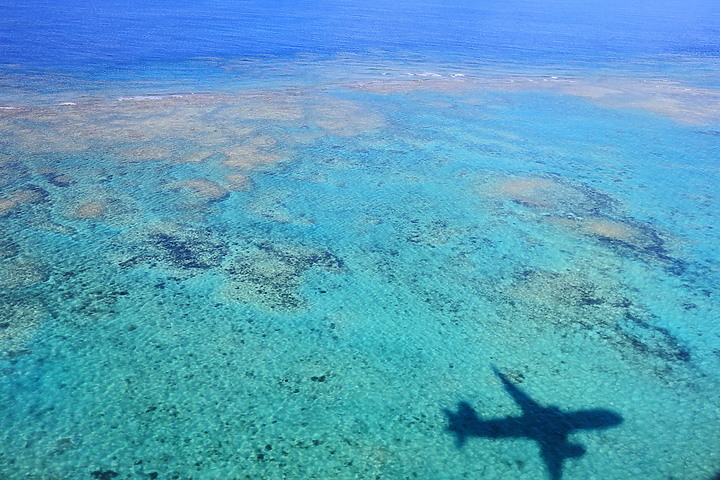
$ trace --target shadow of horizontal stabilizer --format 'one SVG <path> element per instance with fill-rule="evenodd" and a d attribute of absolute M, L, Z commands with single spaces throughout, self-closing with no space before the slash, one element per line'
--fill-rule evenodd
<path fill-rule="evenodd" d="M 499 439 L 504 438 L 525 438 L 533 440 L 538 443 L 551 480 L 560 480 L 562 475 L 562 465 L 565 459 L 582 457 L 586 450 L 582 445 L 569 442 L 567 437 L 576 430 L 603 429 L 619 425 L 623 422 L 622 416 L 612 410 L 602 409 L 595 409 L 566 412 L 555 406 L 544 407 L 534 400 L 493 366 L 494 371 L 502 383 L 507 393 L 511 396 L 522 412 L 522 416 L 482 420 L 477 411 L 467 402 L 459 402 L 456 413 L 444 408 L 444 412 L 448 419 L 448 430 L 455 435 L 456 446 L 460 448 L 472 437 Z"/>

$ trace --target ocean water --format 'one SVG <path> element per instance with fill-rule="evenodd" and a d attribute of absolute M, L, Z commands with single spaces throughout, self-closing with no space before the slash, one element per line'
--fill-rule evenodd
<path fill-rule="evenodd" d="M 0 479 L 50 480 L 419 479 L 716 479 L 720 473 L 720 197 L 720 15 L 714 2 L 455 1 L 185 2 L 1 2 L 0 7 Z"/>

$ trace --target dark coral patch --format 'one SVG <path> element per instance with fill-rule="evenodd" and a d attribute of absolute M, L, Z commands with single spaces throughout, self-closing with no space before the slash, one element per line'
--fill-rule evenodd
<path fill-rule="evenodd" d="M 667 361 L 676 361 L 687 362 L 691 360 L 691 356 L 689 350 L 674 336 L 665 328 L 652 325 L 646 321 L 628 312 L 623 319 L 617 323 L 617 333 L 625 339 L 639 352 L 661 358 Z"/>
<path fill-rule="evenodd" d="M 311 247 L 262 242 L 245 245 L 241 255 L 236 256 L 226 269 L 229 281 L 226 291 L 227 295 L 236 300 L 257 304 L 269 309 L 279 311 L 288 311 L 300 308 L 306 303 L 299 291 L 305 272 L 311 269 L 319 269 L 331 272 L 341 272 L 344 267 L 342 260 L 329 252 Z"/>
<path fill-rule="evenodd" d="M 94 479 L 101 480 L 111 480 L 119 476 L 120 475 L 116 472 L 111 470 L 99 470 L 91 472 L 91 474 Z"/>
<path fill-rule="evenodd" d="M 537 324 L 552 325 L 557 328 L 592 332 L 593 336 L 615 345 L 619 350 L 657 359 L 667 363 L 686 363 L 692 359 L 688 348 L 668 330 L 653 324 L 654 316 L 622 294 L 624 285 L 603 276 L 592 277 L 583 271 L 551 272 L 540 270 L 526 270 L 517 274 L 515 282 L 505 292 L 507 306 L 515 311 L 514 315 L 528 318 Z"/>
<path fill-rule="evenodd" d="M 20 247 L 14 242 L 8 238 L 0 236 L 0 260 L 10 259 L 16 256 L 20 253 Z"/>
<path fill-rule="evenodd" d="M 54 172 L 50 172 L 44 175 L 50 184 L 58 187 L 65 188 L 75 183 L 75 179 L 67 174 L 62 174 Z"/>
<path fill-rule="evenodd" d="M 592 238 L 622 255 L 635 257 L 647 261 L 658 261 L 664 264 L 668 272 L 674 275 L 682 275 L 688 269 L 685 261 L 675 258 L 672 254 L 668 245 L 668 236 L 652 224 L 627 215 L 611 196 L 583 183 L 556 175 L 513 175 L 491 182 L 481 188 L 481 194 L 505 202 L 511 202 L 526 207 L 522 215 L 527 215 L 539 222 L 556 225 L 568 229 L 570 232 Z M 500 202 L 498 208 L 503 208 Z"/>
<path fill-rule="evenodd" d="M 164 233 L 159 233 L 150 235 L 150 239 L 158 249 L 164 253 L 164 257 L 174 266 L 184 269 L 207 269 L 218 265 L 224 253 L 220 250 L 225 250 L 220 243 L 213 243 L 208 241 L 196 240 L 174 236 Z"/>
<path fill-rule="evenodd" d="M 123 268 L 129 268 L 144 265 L 172 270 L 181 277 L 189 277 L 209 269 L 219 267 L 228 252 L 228 245 L 206 230 L 194 230 L 175 228 L 164 228 L 141 233 L 138 239 L 130 241 L 130 247 L 127 254 L 116 263 Z"/>

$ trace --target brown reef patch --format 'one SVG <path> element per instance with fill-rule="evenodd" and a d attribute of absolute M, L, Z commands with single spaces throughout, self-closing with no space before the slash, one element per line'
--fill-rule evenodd
<path fill-rule="evenodd" d="M 175 189 L 189 190 L 197 196 L 212 201 L 220 201 L 226 198 L 229 194 L 227 189 L 215 182 L 204 178 L 196 178 L 174 184 L 172 188 Z"/>

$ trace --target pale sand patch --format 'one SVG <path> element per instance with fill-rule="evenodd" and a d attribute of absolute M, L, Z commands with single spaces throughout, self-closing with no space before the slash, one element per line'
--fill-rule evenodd
<path fill-rule="evenodd" d="M 558 184 L 550 179 L 525 177 L 514 178 L 503 181 L 498 187 L 498 191 L 504 196 L 508 196 L 517 201 L 527 205 L 546 208 L 550 208 L 556 205 L 554 198 L 558 189 Z"/>
<path fill-rule="evenodd" d="M 225 152 L 226 157 L 222 164 L 231 168 L 246 169 L 251 169 L 262 165 L 275 163 L 281 160 L 283 156 L 277 153 L 268 153 L 262 152 L 254 148 L 245 146 L 239 146 L 228 149 Z"/>
<path fill-rule="evenodd" d="M 624 223 L 607 219 L 590 219 L 582 222 L 582 230 L 587 233 L 607 238 L 628 242 L 638 235 L 637 230 L 630 226 Z"/>
<path fill-rule="evenodd" d="M 240 191 L 244 191 L 251 190 L 253 186 L 251 178 L 247 175 L 241 174 L 228 174 L 225 178 L 229 185 L 230 190 Z"/>
<path fill-rule="evenodd" d="M 47 193 L 43 190 L 39 188 L 25 188 L 16 190 L 4 198 L 0 198 L 0 217 L 8 215 L 16 208 L 24 204 L 37 204 L 42 202 L 46 199 Z"/>
<path fill-rule="evenodd" d="M 583 85 L 578 84 L 574 85 L 563 86 L 560 91 L 565 94 L 572 95 L 594 100 L 598 100 L 608 95 L 615 94 L 622 94 L 621 90 L 614 89 L 606 87 L 594 85 Z"/>
<path fill-rule="evenodd" d="M 92 222 L 101 222 L 114 225 L 132 225 L 142 221 L 140 208 L 136 206 L 132 198 L 121 195 L 114 191 L 96 186 L 78 189 L 81 191 L 74 191 L 75 198 L 67 200 L 62 206 L 62 215 L 66 218 L 74 220 L 82 220 Z"/>
<path fill-rule="evenodd" d="M 296 144 L 307 144 L 311 143 L 324 136 L 324 134 L 320 132 L 303 132 L 301 133 L 293 132 L 285 136 L 293 143 Z"/>
<path fill-rule="evenodd" d="M 674 240 L 653 229 L 650 225 L 644 226 L 648 231 L 627 222 L 605 218 L 592 217 L 584 218 L 543 217 L 542 221 L 562 228 L 574 235 L 582 235 L 619 242 L 640 252 L 646 251 L 652 256 L 654 251 L 664 251 L 665 245 Z"/>
<path fill-rule="evenodd" d="M 18 206 L 18 202 L 12 199 L 6 198 L 0 198 L 0 216 L 4 216 L 8 214 L 15 208 Z"/>
<path fill-rule="evenodd" d="M 79 219 L 97 219 L 101 218 L 106 214 L 108 207 L 108 203 L 105 201 L 92 201 L 79 205 L 72 213 L 72 217 Z"/>
<path fill-rule="evenodd" d="M 277 140 L 269 135 L 260 135 L 247 139 L 244 144 L 250 146 L 257 148 L 271 148 L 277 146 Z"/>
<path fill-rule="evenodd" d="M 197 178 L 178 183 L 173 186 L 173 189 L 188 189 L 198 196 L 213 201 L 219 201 L 225 199 L 229 194 L 228 190 L 215 182 L 204 178 Z"/>
<path fill-rule="evenodd" d="M 32 203 L 34 204 L 42 202 L 45 198 L 44 192 L 38 189 L 24 188 L 26 189 L 21 189 L 14 192 L 11 197 L 14 200 L 18 203 Z"/>

